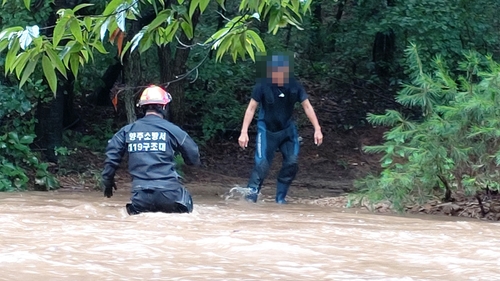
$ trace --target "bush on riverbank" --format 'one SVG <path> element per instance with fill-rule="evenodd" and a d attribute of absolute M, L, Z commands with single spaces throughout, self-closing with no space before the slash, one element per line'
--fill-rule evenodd
<path fill-rule="evenodd" d="M 500 163 L 500 144 L 498 140 L 500 133 L 500 65 L 491 58 L 472 51 L 464 54 L 464 59 L 460 64 L 459 75 L 454 77 L 443 59 L 437 55 L 430 71 L 425 70 L 419 58 L 417 46 L 413 45 L 407 49 L 408 62 L 413 80 L 398 93 L 397 101 L 405 107 L 418 107 L 422 113 L 418 120 L 407 118 L 397 111 L 389 110 L 383 115 L 368 115 L 369 122 L 375 125 L 390 126 L 392 129 L 384 134 L 385 141 L 383 145 L 367 146 L 363 149 L 370 153 L 384 153 L 380 163 L 384 169 L 380 174 L 369 176 L 355 182 L 359 192 L 354 196 L 359 202 L 365 198 L 373 202 L 390 201 L 397 210 L 403 211 L 406 206 L 414 204 L 422 205 L 434 199 L 436 195 L 442 196 L 443 202 L 453 202 L 455 193 L 462 193 L 466 196 L 473 196 L 485 190 L 494 192 L 499 189 L 500 175 L 497 168 Z"/>

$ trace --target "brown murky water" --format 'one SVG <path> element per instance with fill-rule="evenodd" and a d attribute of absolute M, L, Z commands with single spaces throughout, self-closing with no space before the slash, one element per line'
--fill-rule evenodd
<path fill-rule="evenodd" d="M 110 199 L 103 198 L 100 193 L 31 192 L 0 194 L 0 280 L 265 280 L 494 280 L 500 278 L 500 224 L 473 221 L 385 216 L 338 211 L 318 206 L 293 204 L 278 206 L 272 203 L 260 203 L 256 205 L 235 201 L 226 201 L 216 198 L 195 198 L 195 211 L 191 214 L 145 214 L 129 217 L 122 206 L 129 200 L 127 192 L 120 192 Z"/>

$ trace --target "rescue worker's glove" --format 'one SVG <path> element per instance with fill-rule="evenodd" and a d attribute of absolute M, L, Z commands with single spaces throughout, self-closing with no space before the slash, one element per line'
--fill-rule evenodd
<path fill-rule="evenodd" d="M 104 179 L 103 178 L 102 183 L 104 187 L 103 189 L 104 195 L 105 197 L 110 198 L 112 195 L 113 197 L 113 187 L 116 191 L 117 189 L 117 187 L 115 182 L 114 179 Z"/>

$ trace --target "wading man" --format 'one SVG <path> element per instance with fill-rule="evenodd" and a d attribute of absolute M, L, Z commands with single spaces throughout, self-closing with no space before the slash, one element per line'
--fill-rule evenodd
<path fill-rule="evenodd" d="M 189 213 L 194 209 L 191 195 L 183 186 L 175 169 L 175 151 L 180 153 L 187 165 L 200 165 L 200 160 L 198 146 L 187 133 L 172 123 L 164 119 L 166 106 L 171 100 L 171 95 L 161 88 L 156 86 L 149 86 L 142 94 L 138 105 L 145 113 L 144 117 L 131 124 L 125 126 L 118 131 L 109 142 L 106 149 L 106 158 L 102 175 L 102 180 L 104 187 L 104 196 L 110 198 L 113 194 L 113 190 L 116 186 L 114 180 L 115 173 L 125 152 L 129 153 L 128 170 L 132 177 L 132 190 L 131 203 L 125 205 L 130 216 L 144 212 Z"/>
<path fill-rule="evenodd" d="M 316 145 L 320 146 L 324 138 L 314 110 L 302 85 L 291 75 L 289 58 L 285 55 L 272 55 L 266 61 L 266 77 L 257 82 L 252 92 L 251 99 L 245 113 L 239 143 L 242 148 L 246 148 L 249 141 L 248 130 L 258 106 L 260 106 L 257 124 L 257 133 L 255 157 L 255 166 L 252 172 L 247 186 L 248 190 L 246 200 L 252 202 L 256 202 L 263 183 L 267 175 L 277 149 L 282 153 L 283 161 L 277 180 L 277 184 L 275 201 L 280 204 L 285 204 L 288 190 L 298 171 L 299 140 L 296 126 L 292 117 L 295 104 L 300 103 L 308 118 L 314 127 L 314 140 Z"/>

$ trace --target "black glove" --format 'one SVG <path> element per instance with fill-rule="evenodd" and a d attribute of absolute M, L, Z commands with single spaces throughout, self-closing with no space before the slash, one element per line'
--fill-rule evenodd
<path fill-rule="evenodd" d="M 102 182 L 104 186 L 103 192 L 105 197 L 110 198 L 112 195 L 113 197 L 113 187 L 116 191 L 117 189 L 117 187 L 115 181 L 114 183 L 114 179 L 103 179 Z"/>

